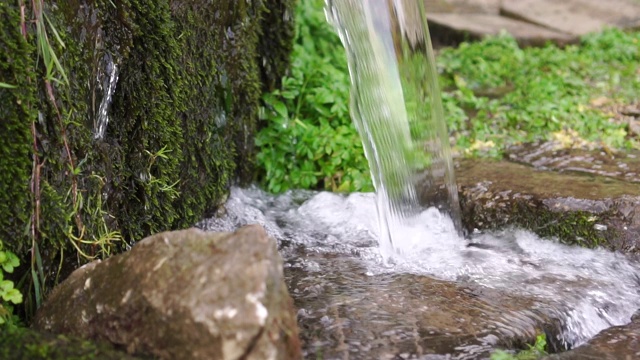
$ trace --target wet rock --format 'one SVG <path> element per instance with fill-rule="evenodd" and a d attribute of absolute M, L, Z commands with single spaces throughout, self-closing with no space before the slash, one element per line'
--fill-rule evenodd
<path fill-rule="evenodd" d="M 38 312 L 33 325 L 36 329 L 107 341 L 126 348 L 131 354 L 151 354 L 161 359 L 295 359 L 300 355 L 295 316 L 291 301 L 283 281 L 282 261 L 276 250 L 275 241 L 267 236 L 262 226 L 245 226 L 233 233 L 209 233 L 194 229 L 156 234 L 140 242 L 130 251 L 101 262 L 95 262 L 77 270 L 51 294 L 48 300 Z"/>
<path fill-rule="evenodd" d="M 612 327 L 601 332 L 587 343 L 570 351 L 550 356 L 546 359 L 553 360 L 575 360 L 586 359 L 613 360 L 636 359 L 640 358 L 640 317 L 636 314 L 632 319 L 631 323 L 623 326 Z"/>
<path fill-rule="evenodd" d="M 474 285 L 443 281 L 426 276 L 410 274 L 369 274 L 367 268 L 352 257 L 336 254 L 322 254 L 300 250 L 297 257 L 303 261 L 292 261 L 285 269 L 285 275 L 297 308 L 305 358 L 342 359 L 438 359 L 453 358 L 466 359 L 487 358 L 494 348 L 526 348 L 526 343 L 533 344 L 537 334 L 547 332 L 551 343 L 557 336 L 561 323 L 552 306 L 534 298 L 504 293 L 500 291 Z"/>
<path fill-rule="evenodd" d="M 640 163 L 633 153 L 616 159 L 614 164 L 604 166 L 606 155 L 595 153 L 573 157 L 572 152 L 567 150 L 565 156 L 556 153 L 541 155 L 520 153 L 511 157 L 532 166 L 505 161 L 471 160 L 461 160 L 456 170 L 462 205 L 463 221 L 468 229 L 492 229 L 512 225 L 528 229 L 543 237 L 556 237 L 564 243 L 592 247 L 600 246 L 613 250 L 628 252 L 640 252 L 640 188 L 637 183 L 637 175 L 640 171 Z M 555 168 L 559 171 L 548 171 Z"/>
<path fill-rule="evenodd" d="M 5 328 L 0 331 L 0 359 L 7 360 L 29 359 L 30 360 L 59 360 L 82 359 L 121 360 L 134 360 L 138 358 L 129 355 L 124 352 L 113 349 L 109 344 L 101 343 L 95 343 L 77 338 L 63 335 L 59 335 L 55 336 L 47 333 L 42 333 L 25 328 L 20 328 L 11 332 Z"/>

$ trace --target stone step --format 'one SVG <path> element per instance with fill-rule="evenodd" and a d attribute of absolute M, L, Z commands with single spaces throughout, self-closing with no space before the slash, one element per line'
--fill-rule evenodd
<path fill-rule="evenodd" d="M 471 39 L 480 39 L 484 37 L 499 34 L 504 31 L 511 33 L 521 46 L 539 46 L 551 41 L 563 45 L 577 41 L 577 37 L 540 26 L 494 14 L 462 13 L 429 13 L 428 18 L 431 33 L 435 43 L 442 45 L 450 45 Z"/>
<path fill-rule="evenodd" d="M 599 31 L 606 27 L 637 28 L 640 24 L 640 2 L 633 0 L 549 0 L 502 0 L 500 13 L 506 16 L 525 21 L 564 33 L 575 35 L 581 35 Z"/>
<path fill-rule="evenodd" d="M 546 149 L 545 144 L 534 148 L 517 149 L 510 155 L 511 159 L 519 162 L 466 159 L 459 161 L 456 171 L 463 213 L 463 221 L 468 229 L 490 229 L 516 226 L 530 230 L 543 237 L 554 236 L 566 244 L 590 247 L 602 247 L 615 251 L 640 253 L 640 188 L 639 184 L 640 164 L 638 152 L 618 155 L 614 160 L 606 160 L 607 155 L 597 152 Z"/>
<path fill-rule="evenodd" d="M 626 29 L 640 29 L 640 0 L 634 0 L 498 0 L 424 0 L 432 36 L 436 45 L 456 45 L 462 41 L 479 39 L 505 31 L 513 35 L 521 45 L 542 45 L 550 41 L 562 45 L 578 41 L 579 36 L 592 32 L 596 32 L 608 27 L 618 27 Z"/>
<path fill-rule="evenodd" d="M 494 14 L 498 14 L 500 10 L 500 2 L 503 0 L 424 0 L 425 4 L 425 9 L 428 14 L 433 13 L 475 13 Z"/>

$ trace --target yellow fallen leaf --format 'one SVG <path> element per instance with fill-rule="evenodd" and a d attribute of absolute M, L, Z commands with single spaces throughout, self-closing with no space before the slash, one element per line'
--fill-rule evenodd
<path fill-rule="evenodd" d="M 607 104 L 611 101 L 610 99 L 604 96 L 602 96 L 590 100 L 590 103 L 592 106 L 599 107 L 603 106 Z"/>

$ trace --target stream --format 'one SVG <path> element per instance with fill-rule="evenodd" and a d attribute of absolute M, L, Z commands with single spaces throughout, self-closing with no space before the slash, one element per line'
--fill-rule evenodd
<path fill-rule="evenodd" d="M 425 210 L 401 233 L 414 245 L 404 254 L 386 262 L 379 246 L 380 237 L 376 214 L 376 196 L 372 193 L 335 194 L 326 192 L 294 191 L 274 196 L 256 188 L 234 188 L 226 205 L 226 214 L 205 220 L 198 225 L 212 231 L 230 231 L 247 224 L 259 223 L 278 241 L 285 264 L 285 275 L 297 308 L 306 354 L 321 354 L 326 359 L 341 358 L 360 359 L 385 358 L 385 354 L 453 354 L 455 358 L 473 358 L 498 346 L 514 345 L 499 339 L 521 339 L 545 331 L 560 351 L 580 345 L 605 328 L 626 323 L 640 306 L 640 268 L 623 254 L 567 246 L 523 230 L 509 229 L 495 233 L 475 234 L 468 240 L 458 236 L 450 219 L 433 208 Z"/>

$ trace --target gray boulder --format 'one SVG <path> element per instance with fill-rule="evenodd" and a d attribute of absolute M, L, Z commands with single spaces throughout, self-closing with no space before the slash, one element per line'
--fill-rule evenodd
<path fill-rule="evenodd" d="M 82 336 L 89 339 L 104 340 L 125 347 L 130 354 L 150 354 L 162 359 L 294 359 L 301 357 L 295 311 L 283 280 L 282 260 L 277 251 L 275 241 L 267 236 L 263 228 L 257 225 L 244 227 L 232 233 L 210 233 L 195 229 L 161 233 L 142 240 L 130 251 L 103 261 L 89 264 L 77 270 L 54 290 L 37 314 L 33 325 L 38 330 Z"/>

